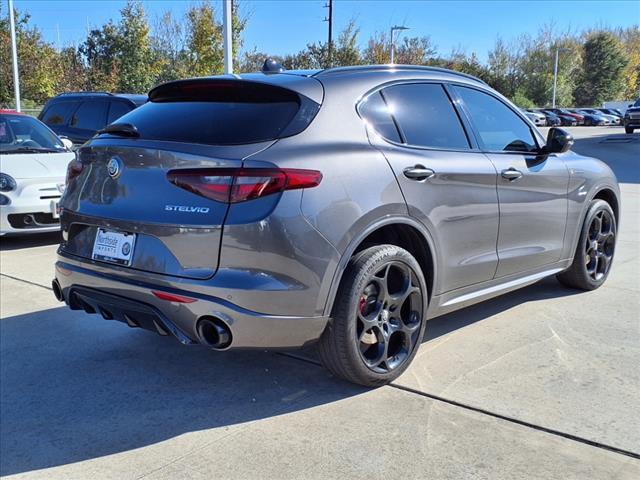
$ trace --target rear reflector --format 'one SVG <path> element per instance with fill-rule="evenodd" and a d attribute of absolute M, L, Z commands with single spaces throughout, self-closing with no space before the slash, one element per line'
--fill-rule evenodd
<path fill-rule="evenodd" d="M 320 184 L 323 175 L 319 171 L 299 169 L 243 168 L 237 169 L 221 168 L 219 169 L 185 169 L 169 171 L 167 175 L 168 180 L 175 185 L 196 194 L 212 200 L 228 203 L 236 203 L 254 199 L 288 190 L 314 187 Z"/>
<path fill-rule="evenodd" d="M 197 299 L 182 296 L 178 295 L 160 291 L 152 291 L 153 295 L 160 299 L 172 302 L 183 303 L 193 303 L 197 301 Z"/>

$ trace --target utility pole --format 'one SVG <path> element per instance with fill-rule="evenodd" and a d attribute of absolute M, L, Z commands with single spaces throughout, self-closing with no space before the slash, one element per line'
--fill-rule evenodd
<path fill-rule="evenodd" d="M 328 56 L 329 66 L 333 66 L 333 54 L 332 31 L 333 19 L 332 12 L 333 0 L 328 0 L 328 4 L 325 4 L 325 8 L 328 8 L 328 17 L 323 20 L 328 22 Z"/>
<path fill-rule="evenodd" d="M 233 47 L 232 40 L 233 42 L 232 33 L 232 0 L 223 0 L 223 37 L 224 59 L 224 74 L 233 74 Z"/>
<path fill-rule="evenodd" d="M 555 55 L 554 72 L 553 94 L 552 95 L 552 107 L 555 108 L 556 106 L 556 98 L 557 82 L 558 70 L 559 52 L 568 50 L 569 49 L 565 48 L 556 47 Z"/>
<path fill-rule="evenodd" d="M 13 4 L 13 0 L 8 0 L 11 42 L 12 50 L 13 72 L 14 89 L 15 99 L 15 108 L 19 113 L 21 110 L 19 76 L 18 66 L 17 47 Z"/>

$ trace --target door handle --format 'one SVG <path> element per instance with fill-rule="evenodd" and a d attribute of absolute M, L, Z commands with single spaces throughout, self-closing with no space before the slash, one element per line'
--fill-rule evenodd
<path fill-rule="evenodd" d="M 425 180 L 435 175 L 435 171 L 431 169 L 425 167 L 421 165 L 416 165 L 412 167 L 407 167 L 403 170 L 403 174 L 408 178 L 414 180 L 420 181 L 421 180 Z"/>
<path fill-rule="evenodd" d="M 522 177 L 523 176 L 522 172 L 521 172 L 517 170 L 512 167 L 509 167 L 511 168 L 502 171 L 501 174 L 502 177 L 510 181 L 513 181 L 518 179 Z"/>

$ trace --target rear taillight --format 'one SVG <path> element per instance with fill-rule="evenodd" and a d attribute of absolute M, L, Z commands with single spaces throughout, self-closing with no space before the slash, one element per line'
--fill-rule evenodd
<path fill-rule="evenodd" d="M 320 184 L 322 177 L 321 171 L 298 169 L 256 168 L 241 168 L 237 169 L 221 168 L 219 169 L 186 169 L 170 171 L 167 175 L 169 181 L 179 187 L 209 199 L 227 203 L 237 203 L 262 197 L 287 190 L 315 187 Z"/>
<path fill-rule="evenodd" d="M 83 163 L 76 159 L 74 159 L 69 163 L 67 168 L 66 185 L 68 186 L 74 179 L 80 175 L 83 169 Z"/>

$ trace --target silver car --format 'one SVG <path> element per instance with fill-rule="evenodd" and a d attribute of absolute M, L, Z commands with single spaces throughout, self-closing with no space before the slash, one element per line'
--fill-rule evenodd
<path fill-rule="evenodd" d="M 288 349 L 316 343 L 322 363 L 336 376 L 372 387 L 390 382 L 407 368 L 421 343 L 429 319 L 556 275 L 565 286 L 588 290 L 601 286 L 610 272 L 619 218 L 619 189 L 614 174 L 603 162 L 571 152 L 572 137 L 561 129 L 551 128 L 546 140 L 519 109 L 475 77 L 443 69 L 398 65 L 346 67 L 300 72 L 269 69 L 263 73 L 182 80 L 161 85 L 150 91 L 149 102 L 119 119 L 79 149 L 77 159 L 69 166 L 67 190 L 61 201 L 62 239 L 52 288 L 57 298 L 74 308 L 175 337 L 184 344 L 201 344 L 214 349 Z"/>

